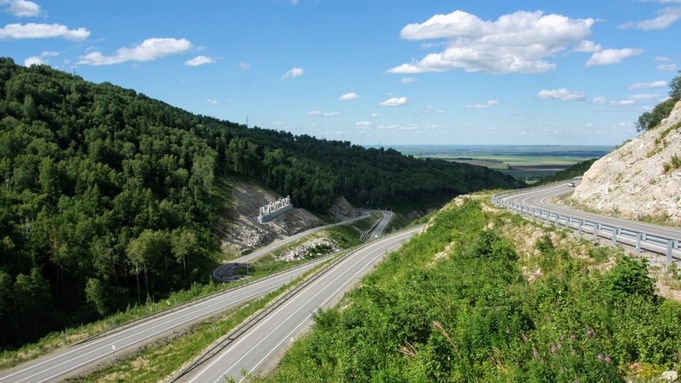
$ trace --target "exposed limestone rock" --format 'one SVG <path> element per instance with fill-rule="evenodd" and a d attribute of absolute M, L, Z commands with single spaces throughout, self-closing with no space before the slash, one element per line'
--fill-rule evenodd
<path fill-rule="evenodd" d="M 665 220 L 671 223 L 681 224 L 681 168 L 674 164 L 674 156 L 677 164 L 681 157 L 681 100 L 675 106 L 669 117 L 662 122 L 657 128 L 647 131 L 595 162 L 585 174 L 581 183 L 575 190 L 571 198 L 579 204 L 601 212 L 613 214 L 625 218 L 636 219 L 651 218 Z"/>
<path fill-rule="evenodd" d="M 265 223 L 257 223 L 259 208 L 279 199 L 282 197 L 271 191 L 264 189 L 257 184 L 245 182 L 236 182 L 232 187 L 231 206 L 229 210 L 229 220 L 225 220 L 221 223 L 219 233 L 221 240 L 223 252 L 235 257 L 275 241 L 324 224 L 319 218 L 304 209 L 295 208 Z M 361 211 L 353 206 L 341 196 L 330 210 L 329 214 L 339 221 L 360 216 Z M 290 259 L 295 259 L 297 255 L 291 255 Z"/>
<path fill-rule="evenodd" d="M 323 224 L 322 221 L 312 214 L 304 209 L 296 208 L 263 224 L 256 222 L 260 207 L 282 198 L 273 192 L 266 190 L 255 184 L 244 182 L 236 182 L 232 188 L 232 196 L 231 200 L 232 206 L 229 210 L 230 221 L 222 222 L 220 232 L 223 252 L 235 256 L 268 244 L 274 241 Z"/>
<path fill-rule="evenodd" d="M 329 212 L 336 220 L 340 221 L 349 219 L 357 217 L 361 215 L 361 211 L 353 206 L 343 197 L 339 197 L 335 203 L 332 207 Z"/>

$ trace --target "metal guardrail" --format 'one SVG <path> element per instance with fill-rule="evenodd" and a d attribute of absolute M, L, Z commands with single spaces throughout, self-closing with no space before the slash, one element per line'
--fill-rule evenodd
<path fill-rule="evenodd" d="M 635 247 L 637 254 L 644 250 L 659 254 L 666 255 L 666 263 L 671 263 L 673 259 L 681 260 L 681 256 L 674 253 L 681 253 L 681 240 L 672 238 L 663 237 L 644 232 L 633 231 L 623 227 L 609 225 L 601 222 L 579 218 L 542 209 L 535 208 L 507 201 L 502 198 L 518 193 L 517 190 L 493 195 L 491 199 L 492 203 L 510 210 L 516 211 L 553 224 L 567 228 L 577 230 L 579 236 L 585 233 L 591 234 L 594 239 L 599 238 L 611 239 L 613 245 L 622 244 Z"/>

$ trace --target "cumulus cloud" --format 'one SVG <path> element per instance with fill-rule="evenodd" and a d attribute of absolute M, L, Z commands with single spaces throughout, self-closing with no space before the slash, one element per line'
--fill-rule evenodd
<path fill-rule="evenodd" d="M 371 122 L 367 121 L 357 121 L 355 125 L 359 127 L 367 127 L 372 125 Z"/>
<path fill-rule="evenodd" d="M 215 63 L 214 59 L 210 57 L 200 55 L 192 59 L 185 61 L 184 65 L 191 66 L 199 66 L 201 65 Z"/>
<path fill-rule="evenodd" d="M 402 106 L 407 105 L 408 101 L 406 97 L 395 97 L 384 101 L 380 103 L 381 106 L 392 107 Z"/>
<path fill-rule="evenodd" d="M 0 6 L 7 6 L 3 11 L 11 14 L 17 17 L 33 17 L 43 15 L 39 5 L 34 2 L 25 0 L 0 0 Z"/>
<path fill-rule="evenodd" d="M 341 95 L 339 98 L 340 101 L 347 101 L 356 100 L 360 98 L 360 97 L 357 93 L 353 92 L 352 92 Z"/>
<path fill-rule="evenodd" d="M 634 83 L 627 88 L 631 90 L 640 89 L 657 88 L 662 87 L 666 87 L 668 82 L 660 80 L 658 81 L 648 82 L 644 82 Z"/>
<path fill-rule="evenodd" d="M 288 71 L 281 77 L 282 79 L 287 78 L 293 78 L 297 77 L 302 76 L 302 75 L 304 71 L 302 68 L 294 67 Z"/>
<path fill-rule="evenodd" d="M 134 47 L 118 49 L 114 55 L 106 56 L 99 52 L 92 52 L 80 57 L 78 64 L 92 65 L 96 66 L 117 64 L 132 61 L 152 61 L 166 56 L 183 53 L 189 50 L 192 46 L 191 42 L 186 39 L 162 38 L 151 38 Z"/>
<path fill-rule="evenodd" d="M 416 78 L 412 77 L 405 77 L 401 79 L 400 78 L 400 83 L 406 84 L 408 83 L 412 83 L 416 82 Z"/>
<path fill-rule="evenodd" d="M 597 52 L 593 53 L 591 57 L 586 61 L 586 66 L 593 66 L 614 64 L 620 62 L 626 58 L 644 53 L 642 49 L 624 48 L 626 49 L 607 49 Z"/>
<path fill-rule="evenodd" d="M 657 12 L 658 16 L 654 18 L 638 22 L 629 22 L 618 26 L 623 29 L 637 29 L 646 31 L 653 30 L 660 30 L 668 28 L 671 25 L 681 19 L 681 7 L 669 7 L 660 10 Z"/>
<path fill-rule="evenodd" d="M 555 69 L 555 64 L 545 60 L 564 51 L 569 47 L 580 44 L 591 32 L 591 28 L 595 21 L 591 19 L 573 19 L 556 14 L 544 15 L 541 11 L 533 12 L 520 11 L 502 16 L 495 20 L 481 20 L 477 16 L 458 10 L 446 15 L 435 15 L 423 23 L 406 25 L 401 32 L 401 38 L 410 40 L 447 39 L 443 52 L 429 54 L 420 60 L 405 64 L 389 69 L 388 73 L 409 74 L 429 72 L 439 72 L 460 69 L 470 72 L 484 72 L 500 74 L 520 72 L 525 73 L 540 73 Z"/>
<path fill-rule="evenodd" d="M 552 99 L 566 101 L 584 101 L 586 97 L 585 93 L 580 91 L 570 91 L 564 87 L 559 89 L 547 90 L 541 90 L 538 94 L 539 99 Z"/>
<path fill-rule="evenodd" d="M 498 104 L 499 102 L 496 100 L 490 100 L 485 103 L 481 104 L 470 104 L 466 105 L 466 108 L 475 109 L 485 109 Z"/>
<path fill-rule="evenodd" d="M 53 51 L 46 51 L 37 56 L 33 56 L 29 57 L 24 60 L 24 66 L 28 67 L 32 65 L 35 65 L 48 64 L 48 62 L 47 58 L 49 57 L 53 57 L 58 55 L 58 53 Z"/>
<path fill-rule="evenodd" d="M 602 46 L 593 42 L 594 41 L 585 40 L 581 42 L 575 47 L 575 51 L 580 52 L 592 53 L 597 52 L 602 50 Z"/>
<path fill-rule="evenodd" d="M 34 23 L 20 24 L 16 24 L 8 24 L 0 30 L 0 39 L 27 39 L 50 38 L 63 38 L 69 40 L 85 40 L 91 33 L 85 28 L 70 29 L 66 26 L 58 24 L 50 24 Z"/>
<path fill-rule="evenodd" d="M 206 104 L 213 105 L 217 105 L 218 103 L 218 101 L 213 99 L 207 99 L 203 102 Z"/>

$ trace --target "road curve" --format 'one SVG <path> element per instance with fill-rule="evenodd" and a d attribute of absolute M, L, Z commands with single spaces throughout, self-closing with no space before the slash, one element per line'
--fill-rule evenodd
<path fill-rule="evenodd" d="M 383 258 L 386 253 L 399 247 L 422 227 L 418 227 L 370 242 L 352 253 L 333 268 L 315 280 L 240 336 L 220 353 L 181 378 L 181 382 L 222 382 L 225 377 L 231 377 L 238 381 L 243 379 L 242 370 L 255 374 L 266 365 L 272 363 L 272 359 L 293 342 L 312 320 L 313 313 L 321 308 L 326 308 L 334 304 Z"/>
<path fill-rule="evenodd" d="M 616 218 L 577 210 L 564 206 L 555 204 L 551 202 L 555 197 L 573 192 L 574 187 L 570 187 L 567 182 L 544 187 L 531 189 L 500 197 L 503 200 L 532 208 L 540 209 L 589 221 L 597 222 L 616 227 L 620 227 L 637 232 L 643 232 L 657 236 L 672 239 L 681 240 L 681 229 Z"/>

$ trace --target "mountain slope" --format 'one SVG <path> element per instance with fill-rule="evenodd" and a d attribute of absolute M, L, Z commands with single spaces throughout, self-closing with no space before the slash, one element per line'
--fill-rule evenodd
<path fill-rule="evenodd" d="M 584 175 L 582 182 L 575 190 L 572 196 L 573 200 L 592 209 L 629 218 L 661 220 L 676 224 L 681 224 L 681 153 L 681 102 L 677 102 L 671 113 L 657 128 L 648 130 L 597 161 L 593 165 Z"/>
<path fill-rule="evenodd" d="M 391 149 L 368 149 L 345 142 L 320 140 L 313 137 L 244 126 L 190 113 L 139 93 L 107 83 L 95 84 L 44 65 L 23 67 L 4 57 L 0 59 L 0 287 L 0 346 L 24 343 L 53 330 L 81 323 L 147 300 L 157 300 L 174 291 L 208 279 L 208 271 L 220 256 L 221 240 L 242 236 L 231 228 L 240 225 L 239 214 L 257 215 L 257 205 L 236 214 L 245 195 L 230 187 L 245 178 L 269 194 L 252 202 L 256 205 L 273 196 L 290 196 L 294 206 L 325 214 L 341 196 L 359 207 L 422 209 L 440 204 L 454 196 L 485 188 L 514 188 L 522 185 L 516 180 L 485 168 L 407 157 Z M 257 233 L 258 240 L 272 238 L 272 233 Z M 291 232 L 288 226 L 279 232 Z"/>

